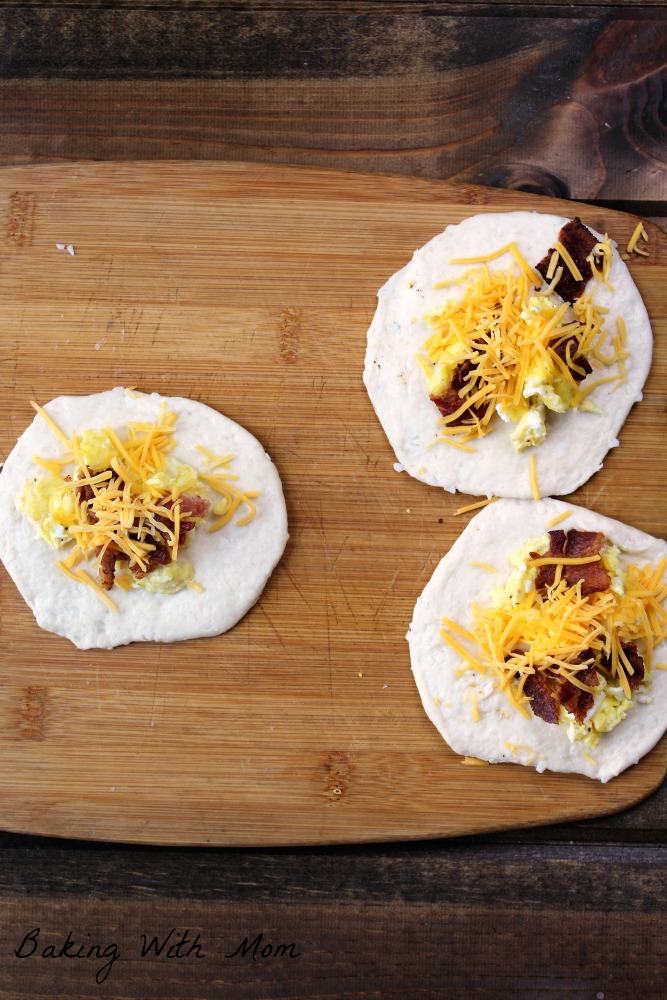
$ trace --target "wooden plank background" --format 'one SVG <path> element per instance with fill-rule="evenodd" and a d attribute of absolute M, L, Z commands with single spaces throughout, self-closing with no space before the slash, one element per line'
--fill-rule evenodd
<path fill-rule="evenodd" d="M 383 2 L 168 2 L 53 2 L 0 0 L 0 162 L 6 164 L 75 159 L 217 159 L 324 166 L 425 177 L 464 179 L 603 203 L 656 219 L 667 220 L 667 181 L 664 112 L 667 6 L 657 0 L 634 4 Z M 262 851 L 147 849 L 0 834 L 0 996 L 10 998 L 159 997 L 303 997 L 538 998 L 661 999 L 664 994 L 667 792 L 621 814 L 594 821 L 432 844 Z M 101 987 L 88 960 L 16 958 L 22 936 L 40 925 L 43 945 L 72 933 L 84 940 L 118 941 L 123 954 Z M 172 926 L 201 932 L 205 958 L 137 957 L 138 934 L 167 933 Z M 267 941 L 296 942 L 302 953 L 282 967 L 246 959 L 224 959 L 239 939 L 264 931 Z M 611 933 L 622 945 L 600 955 L 596 937 Z"/>

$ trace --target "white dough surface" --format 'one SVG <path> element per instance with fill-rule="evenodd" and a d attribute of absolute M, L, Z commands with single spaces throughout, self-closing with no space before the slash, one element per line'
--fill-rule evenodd
<path fill-rule="evenodd" d="M 436 289 L 433 284 L 463 275 L 471 265 L 451 264 L 452 259 L 481 256 L 514 241 L 529 264 L 535 266 L 553 245 L 568 218 L 534 212 L 510 212 L 479 215 L 450 226 L 414 253 L 412 260 L 379 290 L 377 310 L 368 331 L 363 379 L 372 404 L 399 463 L 416 479 L 451 492 L 460 491 L 474 495 L 531 498 L 530 457 L 534 452 L 540 496 L 565 495 L 575 490 L 599 470 L 609 449 L 618 445 L 618 435 L 632 405 L 639 401 L 650 366 L 653 340 L 649 318 L 640 294 L 615 246 L 610 276 L 613 292 L 593 278 L 586 287 L 597 304 L 608 309 L 606 320 L 610 356 L 619 315 L 625 320 L 629 358 L 626 362 L 627 382 L 600 384 L 587 397 L 601 412 L 569 411 L 563 414 L 548 412 L 546 442 L 518 453 L 509 438 L 515 425 L 494 417 L 493 432 L 471 443 L 474 452 L 462 451 L 442 442 L 434 443 L 439 433 L 440 412 L 428 396 L 424 375 L 416 357 L 432 330 L 424 316 L 464 293 L 462 284 Z M 581 386 L 618 373 L 617 365 L 596 369 Z M 509 252 L 488 263 L 491 271 L 505 271 L 512 260 Z"/>
<path fill-rule="evenodd" d="M 125 591 L 116 586 L 108 594 L 119 608 L 116 614 L 89 587 L 67 578 L 55 564 L 67 554 L 68 548 L 55 551 L 37 534 L 37 525 L 15 507 L 15 497 L 29 479 L 46 474 L 32 457 L 59 458 L 65 449 L 40 415 L 36 415 L 5 461 L 0 478 L 0 558 L 42 629 L 67 637 L 79 648 L 110 648 L 136 641 L 149 640 L 168 642 L 218 634 L 228 630 L 255 604 L 284 550 L 288 537 L 286 508 L 279 474 L 261 444 L 247 430 L 212 408 L 190 399 L 141 393 L 118 388 L 88 396 L 59 396 L 43 407 L 68 437 L 87 429 L 110 427 L 123 436 L 127 421 L 156 422 L 164 399 L 168 410 L 176 413 L 174 457 L 206 472 L 198 445 L 203 445 L 216 455 L 235 454 L 230 470 L 240 478 L 233 484 L 244 490 L 260 490 L 256 516 L 244 527 L 233 521 L 211 534 L 202 523 L 182 555 L 194 568 L 194 580 L 204 588 L 202 593 L 188 587 L 174 594 L 152 593 L 139 588 Z M 95 576 L 92 564 L 83 564 Z"/>
<path fill-rule="evenodd" d="M 511 569 L 508 557 L 530 539 L 547 533 L 550 520 L 569 509 L 571 513 L 557 528 L 602 531 L 621 551 L 621 563 L 656 564 L 667 555 L 667 542 L 589 510 L 552 499 L 533 501 L 503 499 L 486 506 L 473 518 L 435 570 L 417 602 L 407 637 L 413 673 L 427 716 L 455 753 L 493 762 L 512 762 L 535 767 L 537 771 L 575 772 L 606 782 L 640 760 L 658 742 L 667 727 L 667 670 L 653 669 L 649 702 L 636 702 L 616 728 L 602 735 L 594 750 L 569 739 L 566 724 L 550 724 L 535 716 L 528 719 L 511 707 L 504 693 L 496 688 L 491 679 L 473 670 L 461 670 L 462 658 L 439 636 L 443 615 L 468 630 L 472 624 L 472 602 L 482 607 L 490 605 L 492 589 L 505 583 Z M 653 663 L 667 662 L 667 641 L 654 648 Z M 493 567 L 497 572 L 470 565 L 481 561 Z M 473 720 L 473 698 L 475 697 L 480 720 Z"/>

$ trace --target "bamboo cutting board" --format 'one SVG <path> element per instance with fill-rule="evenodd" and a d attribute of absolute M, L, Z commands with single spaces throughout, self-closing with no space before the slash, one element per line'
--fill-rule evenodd
<path fill-rule="evenodd" d="M 4 169 L 0 174 L 2 352 L 0 356 L 0 451 L 4 457 L 33 415 L 29 401 L 126 385 L 199 399 L 243 424 L 266 446 L 283 478 L 290 522 L 290 543 L 261 600 L 232 631 L 212 639 L 84 652 L 40 629 L 1 569 L 0 700 L 0 823 L 5 829 L 56 836 L 158 843 L 253 845 L 349 842 L 446 836 L 589 817 L 619 810 L 647 796 L 665 777 L 667 742 L 609 785 L 510 765 L 468 767 L 452 754 L 425 717 L 411 674 L 405 635 L 417 597 L 439 561 L 472 515 L 453 515 L 466 501 L 399 475 L 361 381 L 366 331 L 374 311 L 376 290 L 433 234 L 474 212 L 532 207 L 580 217 L 625 245 L 636 220 L 611 211 L 507 192 L 402 178 L 209 162 L 205 163 L 79 164 Z M 667 238 L 649 224 L 650 256 L 629 262 L 653 320 L 657 352 L 643 402 L 633 412 L 604 468 L 571 499 L 657 535 L 667 534 L 664 398 L 667 384 Z"/>

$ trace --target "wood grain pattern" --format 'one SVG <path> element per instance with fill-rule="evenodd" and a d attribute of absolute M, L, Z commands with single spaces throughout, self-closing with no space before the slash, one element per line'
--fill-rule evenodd
<path fill-rule="evenodd" d="M 0 5 L 2 127 L 0 155 L 6 159 L 207 159 L 283 163 L 402 174 L 480 184 L 574 199 L 637 204 L 637 213 L 667 217 L 667 167 L 664 116 L 667 21 L 665 5 L 462 4 L 418 2 L 317 3 L 275 2 L 255 4 L 233 3 L 141 5 L 137 11 L 111 3 Z"/>
<path fill-rule="evenodd" d="M 619 834 L 608 829 L 617 817 L 604 817 L 585 826 L 603 828 L 607 843 L 573 844 L 583 825 L 574 827 L 555 845 L 547 841 L 554 828 L 507 833 L 515 842 L 505 843 L 499 835 L 433 843 L 239 851 L 207 848 L 147 848 L 136 845 L 107 845 L 1 835 L 3 863 L 0 869 L 0 996 L 11 998 L 57 997 L 86 1000 L 100 995 L 94 976 L 104 962 L 42 959 L 39 951 L 20 960 L 15 954 L 24 936 L 40 926 L 40 949 L 65 941 L 68 930 L 77 942 L 117 945 L 119 956 L 102 988 L 112 1000 L 177 1000 L 231 996 L 255 1000 L 270 998 L 381 997 L 515 1000 L 545 995 L 569 1000 L 575 995 L 631 1000 L 640 988 L 642 997 L 661 1000 L 664 989 L 664 893 L 667 859 L 661 846 L 617 843 Z M 203 956 L 168 960 L 165 954 L 140 958 L 142 935 L 165 937 L 171 929 L 199 937 Z M 294 942 L 298 957 L 284 962 L 232 954 L 243 940 L 253 941 L 261 932 L 263 945 Z M 592 922 L 612 923 L 627 953 L 605 955 L 572 941 L 587 940 Z"/>
<path fill-rule="evenodd" d="M 660 909 L 647 910 L 632 898 L 596 910 L 581 897 L 595 874 L 602 879 L 642 878 L 648 864 L 665 876 L 659 858 L 625 858 L 628 867 L 598 863 L 592 856 L 574 862 L 563 856 L 541 861 L 539 870 L 528 862 L 523 899 L 513 905 L 503 898 L 494 906 L 474 892 L 457 900 L 400 898 L 356 901 L 342 898 L 333 891 L 324 899 L 301 898 L 290 903 L 225 901 L 216 908 L 193 901 L 186 905 L 160 898 L 150 903 L 82 898 L 64 909 L 53 902 L 10 898 L 1 907 L 0 950 L 7 957 L 0 972 L 0 992 L 12 1000 L 52 998 L 91 1000 L 102 992 L 112 1000 L 175 1000 L 232 997 L 236 1000 L 368 1000 L 379 997 L 395 1000 L 532 1000 L 543 995 L 555 1000 L 601 996 L 627 1000 L 638 993 L 647 1000 L 663 1000 L 662 959 L 664 952 Z M 600 950 L 571 943 L 597 922 L 612 921 L 628 952 L 622 970 Z M 75 948 L 99 945 L 101 958 L 42 960 L 39 952 L 50 945 L 60 949 L 70 929 Z M 180 959 L 151 951 L 142 959 L 142 948 L 156 936 L 161 943 L 172 930 L 171 944 L 188 937 Z M 37 954 L 15 957 L 25 935 L 40 929 Z M 561 895 L 546 907 L 541 906 L 540 882 L 557 881 Z M 444 886 L 453 866 L 435 864 L 423 873 Z M 246 942 L 245 958 L 238 950 Z"/>
<path fill-rule="evenodd" d="M 6 170 L 0 176 L 1 210 L 6 239 L 0 274 L 5 326 L 0 374 L 0 447 L 5 454 L 31 415 L 27 400 L 128 384 L 201 399 L 247 426 L 267 447 L 283 476 L 291 525 L 290 547 L 259 603 L 229 634 L 213 640 L 82 653 L 37 629 L 4 572 L 0 581 L 5 682 L 0 694 L 4 828 L 74 837 L 161 843 L 224 844 L 324 843 L 432 837 L 582 818 L 624 808 L 656 787 L 665 775 L 665 743 L 639 765 L 607 785 L 514 767 L 466 768 L 447 749 L 425 718 L 409 671 L 405 633 L 415 598 L 465 522 L 452 513 L 464 501 L 395 475 L 392 457 L 360 381 L 365 335 L 380 284 L 435 232 L 475 211 L 531 205 L 562 212 L 563 203 L 508 193 L 413 180 L 231 164 L 83 164 Z M 665 351 L 659 349 L 642 405 L 633 412 L 606 467 L 572 499 L 659 535 L 667 530 L 665 459 L 655 445 L 664 429 Z M 667 240 L 650 226 L 651 256 L 631 264 L 663 346 L 667 322 L 663 292 Z M 635 226 L 632 217 L 579 205 L 581 218 L 623 242 Z M 75 257 L 54 248 L 57 242 L 73 243 Z"/>

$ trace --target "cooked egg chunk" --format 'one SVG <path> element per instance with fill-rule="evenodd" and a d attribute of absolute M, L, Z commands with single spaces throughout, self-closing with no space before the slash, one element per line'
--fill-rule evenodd
<path fill-rule="evenodd" d="M 155 593 L 173 594 L 184 588 L 194 575 L 194 571 L 191 563 L 177 561 L 156 569 L 145 576 L 135 580 L 134 585 L 148 591 Z"/>
<path fill-rule="evenodd" d="M 519 420 L 509 438 L 518 452 L 530 447 L 537 446 L 545 440 L 547 433 L 545 411 L 544 406 L 538 403 L 530 407 Z"/>
<path fill-rule="evenodd" d="M 446 348 L 435 363 L 425 369 L 427 386 L 429 395 L 437 398 L 445 392 L 451 383 L 455 369 L 464 359 L 466 355 L 466 348 L 461 343 L 454 343 Z"/>
<path fill-rule="evenodd" d="M 82 433 L 80 441 L 82 458 L 85 465 L 95 473 L 109 468 L 112 458 L 118 454 L 106 431 L 99 429 L 89 429 Z"/>
<path fill-rule="evenodd" d="M 40 536 L 54 549 L 60 549 L 71 539 L 64 526 L 67 522 L 65 516 L 65 509 L 74 509 L 74 500 L 70 484 L 60 477 L 52 476 L 44 476 L 26 483 L 15 499 L 16 507 L 28 516 L 36 525 Z"/>
<path fill-rule="evenodd" d="M 197 473 L 194 468 L 169 456 L 166 460 L 164 469 L 149 477 L 146 481 L 147 485 L 164 491 L 168 490 L 176 494 L 195 489 L 197 485 Z"/>

